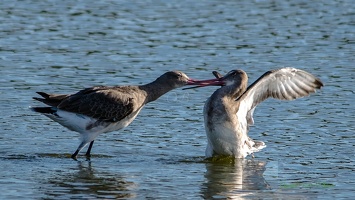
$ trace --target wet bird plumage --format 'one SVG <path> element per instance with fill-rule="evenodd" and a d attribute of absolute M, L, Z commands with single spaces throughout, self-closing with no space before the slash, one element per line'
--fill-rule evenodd
<path fill-rule="evenodd" d="M 288 67 L 275 70 L 268 71 L 247 88 L 248 76 L 243 70 L 233 70 L 223 77 L 220 77 L 222 87 L 214 92 L 205 104 L 204 111 L 204 117 L 206 133 L 208 140 L 206 151 L 206 156 L 211 157 L 215 155 L 224 155 L 233 156 L 239 158 L 243 158 L 260 150 L 266 146 L 262 141 L 255 141 L 247 136 L 250 126 L 254 124 L 253 115 L 256 106 L 267 98 L 274 98 L 282 100 L 291 100 L 306 96 L 323 86 L 320 80 L 309 73 L 298 69 Z M 214 73 L 216 77 L 221 76 L 217 73 Z"/>
<path fill-rule="evenodd" d="M 84 146 L 90 143 L 86 156 L 90 156 L 90 152 L 95 139 L 99 134 L 113 131 L 121 129 L 127 126 L 133 121 L 145 104 L 155 100 L 164 94 L 173 89 L 187 85 L 196 85 L 200 84 L 189 78 L 183 73 L 178 71 L 172 71 L 164 74 L 152 82 L 145 85 L 137 86 L 98 86 L 84 89 L 74 94 L 69 95 L 65 94 L 49 94 L 42 92 L 38 92 L 43 98 L 34 97 L 34 99 L 49 105 L 49 107 L 32 107 L 31 110 L 41 113 L 69 129 L 80 133 L 81 137 L 81 142 L 75 153 L 71 157 L 75 159 Z"/>

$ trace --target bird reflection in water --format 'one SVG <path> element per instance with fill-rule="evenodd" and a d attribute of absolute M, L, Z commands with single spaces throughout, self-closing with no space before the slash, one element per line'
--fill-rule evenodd
<path fill-rule="evenodd" d="M 220 157 L 211 159 L 205 165 L 207 170 L 205 173 L 205 179 L 206 179 L 201 188 L 203 198 L 207 199 L 223 197 L 234 198 L 241 198 L 244 196 L 252 195 L 254 190 L 263 190 L 270 189 L 269 184 L 264 180 L 263 174 L 265 170 L 266 162 L 254 160 L 244 159 L 235 159 L 231 157 L 224 157 Z"/>
<path fill-rule="evenodd" d="M 65 198 L 69 199 L 74 197 L 87 199 L 88 198 L 101 198 L 108 199 L 115 198 L 113 199 L 122 198 L 133 198 L 137 195 L 131 190 L 135 187 L 135 183 L 126 181 L 125 182 L 124 177 L 109 173 L 105 172 L 98 172 L 91 167 L 91 162 L 78 162 L 78 167 L 74 173 L 62 174 L 64 173 L 59 174 L 48 181 L 47 185 L 50 185 L 50 187 L 45 189 L 46 196 L 49 198 Z"/>

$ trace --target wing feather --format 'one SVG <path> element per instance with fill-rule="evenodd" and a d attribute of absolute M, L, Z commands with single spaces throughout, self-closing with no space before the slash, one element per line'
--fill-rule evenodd
<path fill-rule="evenodd" d="M 68 97 L 61 102 L 58 106 L 58 108 L 66 111 L 86 115 L 99 120 L 111 122 L 115 122 L 123 119 L 133 111 L 134 107 L 132 96 L 126 94 L 119 90 L 115 90 L 114 88 L 110 87 L 95 87 L 93 88 L 88 88 L 81 91 Z"/>
<path fill-rule="evenodd" d="M 288 100 L 292 99 L 287 95 L 287 90 L 284 84 L 279 84 L 279 86 L 280 94 L 281 94 L 283 99 Z"/>
<path fill-rule="evenodd" d="M 61 101 L 70 95 L 64 94 L 48 94 L 44 92 L 37 92 L 37 94 L 41 95 L 43 98 L 34 97 L 32 98 L 38 101 L 42 102 L 50 106 L 55 106 L 55 107 L 59 105 Z"/>
<path fill-rule="evenodd" d="M 288 67 L 275 70 L 268 71 L 252 84 L 248 88 L 248 89 L 236 100 L 240 102 L 240 108 L 237 113 L 238 117 L 243 117 L 247 118 L 248 126 L 253 124 L 254 120 L 252 118 L 255 107 L 260 103 L 270 97 L 277 99 L 284 100 L 293 100 L 297 98 L 303 97 L 315 92 L 316 90 L 321 88 L 323 84 L 320 80 L 311 74 L 302 70 L 297 69 Z"/>

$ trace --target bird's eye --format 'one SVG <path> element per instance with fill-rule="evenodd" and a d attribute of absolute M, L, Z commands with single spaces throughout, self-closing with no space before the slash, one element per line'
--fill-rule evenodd
<path fill-rule="evenodd" d="M 235 70 L 233 70 L 229 72 L 228 75 L 235 76 L 237 73 L 237 71 Z"/>

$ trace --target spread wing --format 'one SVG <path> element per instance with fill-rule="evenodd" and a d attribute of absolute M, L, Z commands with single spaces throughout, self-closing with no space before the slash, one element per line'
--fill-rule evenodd
<path fill-rule="evenodd" d="M 114 122 L 119 121 L 124 118 L 132 112 L 134 108 L 133 99 L 129 94 L 115 88 L 111 87 L 100 86 L 98 87 L 88 88 L 80 91 L 77 93 L 69 96 L 63 100 L 61 102 L 57 107 L 62 110 L 81 114 L 86 115 L 99 120 L 110 122 Z"/>
<path fill-rule="evenodd" d="M 236 100 L 240 102 L 239 109 L 237 113 L 239 119 L 246 118 L 247 120 L 248 127 L 254 123 L 253 118 L 253 113 L 257 105 L 263 101 L 270 97 L 277 99 L 284 100 L 293 100 L 297 98 L 303 97 L 315 92 L 316 90 L 321 88 L 323 84 L 320 80 L 311 74 L 305 71 L 293 68 L 288 67 L 275 70 L 269 71 L 263 75 L 251 85 L 248 88 L 241 96 Z"/>

